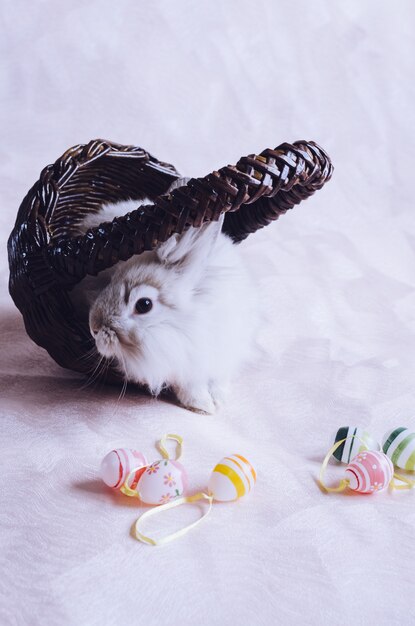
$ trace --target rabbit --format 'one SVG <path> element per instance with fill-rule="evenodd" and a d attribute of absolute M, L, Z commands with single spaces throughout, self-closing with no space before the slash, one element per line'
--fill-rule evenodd
<path fill-rule="evenodd" d="M 240 368 L 252 355 L 256 328 L 258 323 L 257 299 L 254 281 L 244 264 L 239 249 L 222 231 L 223 216 L 219 221 L 206 223 L 199 228 L 191 227 L 181 235 L 175 234 L 152 251 L 133 256 L 125 262 L 120 261 L 105 278 L 106 284 L 95 289 L 89 289 L 89 324 L 98 352 L 106 358 L 115 358 L 116 366 L 127 381 L 146 385 L 155 397 L 165 388 L 172 389 L 181 405 L 195 412 L 211 414 L 223 404 L 228 393 L 230 382 Z M 151 202 L 146 199 L 126 201 L 103 206 L 98 214 L 88 216 L 83 223 L 83 228 L 87 229 Z"/>

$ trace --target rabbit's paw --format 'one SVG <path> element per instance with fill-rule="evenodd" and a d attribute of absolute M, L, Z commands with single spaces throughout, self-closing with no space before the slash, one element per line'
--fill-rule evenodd
<path fill-rule="evenodd" d="M 224 405 L 229 392 L 229 384 L 221 382 L 215 380 L 211 380 L 209 386 L 210 394 L 215 405 L 216 409 L 220 409 Z"/>
<path fill-rule="evenodd" d="M 215 404 L 208 387 L 200 385 L 201 386 L 194 386 L 186 388 L 180 387 L 175 387 L 174 390 L 177 397 L 182 406 L 187 409 L 202 414 L 211 414 L 215 413 Z"/>

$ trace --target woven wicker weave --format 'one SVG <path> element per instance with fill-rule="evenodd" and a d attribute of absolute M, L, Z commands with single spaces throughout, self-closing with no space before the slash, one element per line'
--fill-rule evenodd
<path fill-rule="evenodd" d="M 175 233 L 181 233 L 190 226 L 200 226 L 204 221 L 215 220 L 226 211 L 223 229 L 236 243 L 266 225 L 322 187 L 332 174 L 332 165 L 326 153 L 313 142 L 298 141 L 242 158 L 235 166 L 226 166 L 202 178 L 192 179 L 185 185 L 166 195 L 167 188 L 180 176 L 173 166 L 159 161 L 141 148 L 121 145 L 102 140 L 93 140 L 89 144 L 72 147 L 53 164 L 46 167 L 21 204 L 15 225 L 8 242 L 10 275 L 9 290 L 16 305 L 22 313 L 27 333 L 39 345 L 46 349 L 58 364 L 79 372 L 88 373 L 95 367 L 97 358 L 87 361 L 83 357 L 95 347 L 86 322 L 73 308 L 68 292 L 88 274 L 94 275 L 122 260 L 151 249 Z M 154 202 L 154 206 L 143 206 L 132 212 L 80 235 L 79 224 L 88 212 L 98 212 L 103 203 L 131 198 L 140 199 L 146 196 Z M 108 368 L 107 379 L 117 379 L 116 375 Z"/>

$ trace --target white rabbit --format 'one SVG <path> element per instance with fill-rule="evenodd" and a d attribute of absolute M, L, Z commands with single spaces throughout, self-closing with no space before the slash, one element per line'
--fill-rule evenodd
<path fill-rule="evenodd" d="M 182 235 L 174 235 L 153 251 L 134 256 L 125 262 L 119 262 L 106 278 L 107 285 L 88 292 L 90 301 L 89 325 L 99 353 L 108 358 L 114 357 L 118 368 L 127 380 L 146 385 L 155 396 L 166 387 L 172 388 L 181 404 L 188 409 L 204 413 L 213 413 L 223 402 L 230 381 L 237 373 L 243 362 L 248 360 L 252 354 L 254 336 L 258 321 L 257 301 L 254 283 L 243 263 L 239 250 L 221 230 L 223 219 L 196 228 L 191 227 Z M 152 203 L 148 199 L 141 201 L 133 200 L 104 206 L 98 214 L 87 217 L 82 226 L 86 229 L 135 209 L 141 204 Z"/>

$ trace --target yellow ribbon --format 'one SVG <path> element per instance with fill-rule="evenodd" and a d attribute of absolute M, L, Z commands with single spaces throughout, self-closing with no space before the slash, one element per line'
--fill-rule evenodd
<path fill-rule="evenodd" d="M 175 500 L 169 503 L 159 506 L 144 513 L 137 519 L 134 525 L 134 535 L 136 539 L 150 545 L 157 546 L 163 545 L 180 537 L 199 524 L 211 512 L 213 497 L 205 493 L 201 492 L 192 496 L 182 497 Z M 207 511 L 196 521 L 173 533 L 159 539 L 154 539 L 145 535 L 139 531 L 139 526 L 145 518 L 156 515 L 161 512 L 187 503 L 193 503 L 202 499 L 208 500 L 209 505 Z"/>
<path fill-rule="evenodd" d="M 366 450 L 368 449 L 364 440 L 355 435 L 349 435 L 349 436 L 337 442 L 331 447 L 322 464 L 318 481 L 320 486 L 327 492 L 339 492 L 344 491 L 349 484 L 350 480 L 343 478 L 337 487 L 329 487 L 324 484 L 323 479 L 329 460 L 336 450 L 346 441 L 351 438 L 357 438 L 363 445 Z M 395 472 L 389 486 L 392 489 L 399 490 L 415 488 L 415 481 Z M 396 483 L 397 480 L 404 484 L 399 485 Z"/>
<path fill-rule="evenodd" d="M 170 439 L 176 441 L 178 445 L 177 448 L 176 461 L 182 456 L 183 450 L 183 438 L 176 434 L 165 434 L 158 443 L 157 446 L 163 458 L 168 459 L 170 458 L 168 452 L 165 447 L 166 441 Z"/>
<path fill-rule="evenodd" d="M 410 479 L 407 477 L 402 475 L 395 472 L 394 477 L 391 482 L 390 485 L 392 489 L 401 490 L 414 488 L 415 486 L 415 481 Z M 404 484 L 398 485 L 397 485 L 395 480 L 393 479 L 398 479 L 399 481 L 403 483 Z"/>
<path fill-rule="evenodd" d="M 205 493 L 201 492 L 191 496 L 185 496 L 178 498 L 171 502 L 156 507 L 143 513 L 136 521 L 134 525 L 134 535 L 136 539 L 150 545 L 159 546 L 178 538 L 200 523 L 210 512 L 212 507 L 213 497 Z M 145 535 L 139 531 L 139 527 L 143 520 L 169 509 L 188 503 L 193 503 L 202 499 L 207 500 L 209 504 L 207 511 L 199 519 L 176 532 L 157 540 Z M 170 457 L 165 445 L 168 440 L 172 440 L 177 443 L 176 454 L 176 461 L 182 456 L 183 450 L 183 438 L 176 434 L 165 434 L 157 444 L 157 446 L 163 459 L 169 459 Z M 132 490 L 128 485 L 130 478 L 139 468 L 135 468 L 129 474 L 121 489 L 122 492 L 126 495 L 138 498 L 138 494 L 136 490 Z"/>
<path fill-rule="evenodd" d="M 328 487 L 324 484 L 323 480 L 325 472 L 327 468 L 328 463 L 331 457 L 338 448 L 348 439 L 356 435 L 351 435 L 337 442 L 331 447 L 326 456 L 322 464 L 319 477 L 319 483 L 322 488 L 327 492 L 340 492 L 345 490 L 349 483 L 349 480 L 345 479 L 342 479 L 337 487 Z M 365 445 L 363 441 L 358 437 L 357 438 Z"/>
<path fill-rule="evenodd" d="M 128 482 L 131 477 L 137 470 L 142 469 L 146 467 L 148 467 L 148 465 L 146 466 L 141 466 L 137 467 L 130 471 L 124 483 L 120 489 L 121 492 L 125 495 L 138 498 L 139 497 L 137 492 L 135 489 L 131 489 L 128 485 Z"/>

